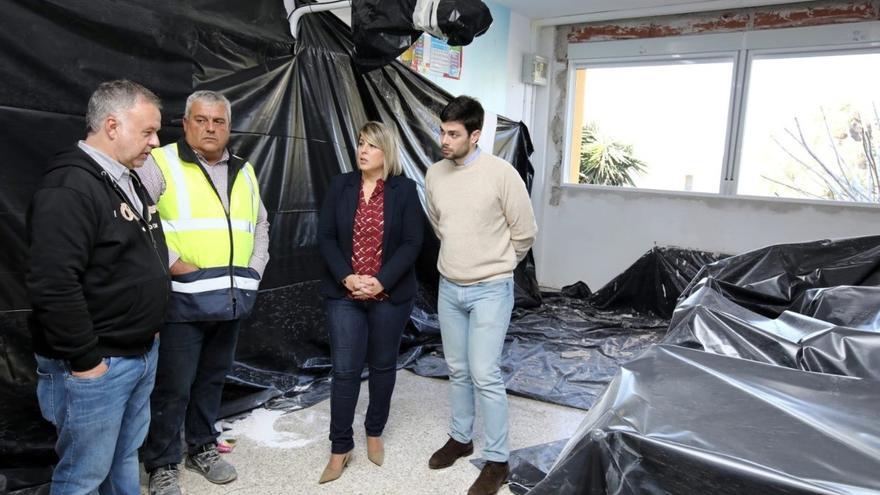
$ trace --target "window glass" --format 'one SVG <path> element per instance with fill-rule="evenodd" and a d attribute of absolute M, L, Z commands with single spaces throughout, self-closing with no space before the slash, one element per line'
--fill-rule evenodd
<path fill-rule="evenodd" d="M 680 191 L 719 192 L 723 165 L 732 83 L 733 57 L 729 59 L 693 60 L 620 66 L 589 66 L 575 70 L 568 182 Z"/>
<path fill-rule="evenodd" d="M 852 52 L 845 54 L 754 58 L 750 68 L 737 192 L 749 195 L 878 203 L 880 199 L 880 179 L 878 175 L 878 146 L 880 142 L 880 89 L 880 53 Z"/>

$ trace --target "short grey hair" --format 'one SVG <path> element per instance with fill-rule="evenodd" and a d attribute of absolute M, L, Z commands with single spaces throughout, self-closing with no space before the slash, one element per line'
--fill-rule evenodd
<path fill-rule="evenodd" d="M 161 110 L 161 101 L 152 91 L 137 83 L 127 80 L 114 80 L 101 83 L 91 96 L 87 106 L 86 121 L 89 133 L 96 133 L 100 131 L 106 118 L 113 115 L 121 119 L 122 113 L 131 108 L 140 100 L 154 105 Z"/>
<path fill-rule="evenodd" d="M 212 103 L 220 103 L 225 104 L 227 121 L 231 124 L 231 103 L 224 95 L 218 92 L 209 90 L 200 90 L 193 93 L 187 98 L 185 107 L 184 118 L 188 119 L 190 117 L 192 104 L 196 101 L 202 101 Z"/>

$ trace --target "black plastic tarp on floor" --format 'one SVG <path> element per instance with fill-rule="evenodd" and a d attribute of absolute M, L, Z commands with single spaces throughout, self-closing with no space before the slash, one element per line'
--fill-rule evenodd
<path fill-rule="evenodd" d="M 780 494 L 851 494 L 880 492 L 880 431 L 876 410 L 880 400 L 880 311 L 877 286 L 880 275 L 880 236 L 773 246 L 705 265 L 682 295 L 664 341 L 623 366 L 546 476 L 530 493 L 539 494 L 743 493 Z M 519 477 L 527 478 L 534 468 Z"/>
<path fill-rule="evenodd" d="M 556 404 L 585 409 L 590 408 L 614 376 L 620 364 L 637 356 L 650 345 L 659 342 L 665 333 L 673 303 L 703 265 L 722 259 L 723 255 L 671 247 L 657 247 L 648 251 L 617 277 L 593 294 L 582 281 L 556 292 L 542 293 L 542 305 L 536 308 L 520 307 L 514 311 L 502 353 L 501 366 L 508 392 Z M 424 351 L 413 356 L 414 360 L 407 367 L 422 376 L 445 377 L 447 372 L 439 340 L 422 344 Z M 416 318 L 420 331 L 439 336 L 439 324 L 429 311 L 423 318 Z"/>
<path fill-rule="evenodd" d="M 741 495 L 872 493 L 880 489 L 880 425 L 876 420 L 878 382 L 817 373 L 808 373 L 674 346 L 658 345 L 625 365 L 564 450 L 549 475 L 530 492 L 535 495 L 595 494 L 694 493 Z"/>

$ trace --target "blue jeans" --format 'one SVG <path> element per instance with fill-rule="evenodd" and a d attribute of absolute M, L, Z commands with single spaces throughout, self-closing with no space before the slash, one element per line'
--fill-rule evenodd
<path fill-rule="evenodd" d="M 180 440 L 182 427 L 189 453 L 194 453 L 200 446 L 216 443 L 219 433 L 214 426 L 218 416 L 225 379 L 233 363 L 240 326 L 240 320 L 223 321 L 166 323 L 161 330 L 161 340 L 155 388 L 151 397 L 152 416 L 148 436 L 142 452 L 145 469 L 149 472 L 161 466 L 178 464 L 182 457 L 183 446 Z"/>
<path fill-rule="evenodd" d="M 396 379 L 396 367 L 401 337 L 413 308 L 413 299 L 397 304 L 387 301 L 364 302 L 347 299 L 326 298 L 325 305 L 331 348 L 332 371 L 330 440 L 332 453 L 343 454 L 354 448 L 352 424 L 360 390 L 361 376 L 365 364 L 369 362 L 369 403 L 365 420 L 365 428 L 367 436 L 381 436 L 390 413 L 390 403 Z"/>
<path fill-rule="evenodd" d="M 142 356 L 104 358 L 109 369 L 98 378 L 78 378 L 71 374 L 67 361 L 36 355 L 38 380 L 37 393 L 43 417 L 55 425 L 58 433 L 55 449 L 59 458 L 52 475 L 51 495 L 82 495 L 99 493 L 103 495 L 136 495 L 140 494 L 138 457 L 137 452 L 146 435 L 150 419 L 149 396 L 154 384 L 158 343 L 154 342 L 152 349 Z"/>
<path fill-rule="evenodd" d="M 505 386 L 500 368 L 500 358 L 514 303 L 512 278 L 490 281 L 467 286 L 460 286 L 440 277 L 438 298 L 438 314 L 444 353 L 449 372 L 452 415 L 450 426 L 450 436 L 458 442 L 466 443 L 472 440 L 475 411 L 475 387 L 479 398 L 484 420 L 485 444 L 482 457 L 487 461 L 506 462 L 509 456 L 508 435 L 508 406 Z"/>

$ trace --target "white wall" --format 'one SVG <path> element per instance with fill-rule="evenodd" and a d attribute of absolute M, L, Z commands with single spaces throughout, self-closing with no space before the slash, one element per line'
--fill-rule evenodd
<path fill-rule="evenodd" d="M 507 46 L 506 103 L 506 107 L 502 115 L 516 121 L 529 122 L 531 115 L 533 88 L 521 82 L 522 60 L 523 54 L 534 52 L 531 20 L 514 11 L 510 11 L 509 32 Z"/>
<path fill-rule="evenodd" d="M 686 195 L 611 188 L 593 188 L 582 186 L 561 186 L 561 167 L 564 127 L 563 122 L 566 42 L 553 26 L 540 30 L 538 52 L 551 57 L 551 84 L 535 93 L 534 118 L 531 125 L 536 151 L 532 158 L 537 171 L 533 197 L 540 232 L 535 248 L 538 282 L 544 286 L 557 288 L 583 279 L 594 291 L 631 265 L 637 258 L 655 245 L 669 245 L 734 254 L 773 244 L 877 234 L 880 208 L 868 206 L 847 206 L 718 196 Z"/>
<path fill-rule="evenodd" d="M 540 259 L 543 253 L 547 251 L 551 242 L 544 220 L 545 205 L 548 201 L 550 196 L 549 192 L 553 159 L 549 150 L 552 148 L 551 133 L 550 98 L 555 95 L 553 79 L 556 65 L 553 61 L 553 47 L 556 31 L 556 27 L 532 27 L 533 51 L 548 58 L 551 62 L 549 86 L 532 87 L 532 103 L 528 119 L 522 120 L 529 128 L 535 150 L 531 159 L 535 171 L 531 192 L 532 202 L 538 226 L 538 235 L 533 250 L 536 261 L 536 274 L 540 285 L 559 288 L 568 283 L 550 285 L 543 272 L 553 269 Z"/>
<path fill-rule="evenodd" d="M 542 285 L 557 288 L 583 279 L 594 291 L 624 270 L 653 245 L 671 245 L 734 254 L 773 244 L 876 234 L 880 211 L 870 207 L 852 207 L 721 197 L 684 196 L 672 194 L 639 192 L 635 190 L 590 189 L 575 186 L 562 188 L 558 206 L 546 206 L 540 224 L 543 241 L 540 251 L 536 249 L 538 278 Z"/>

